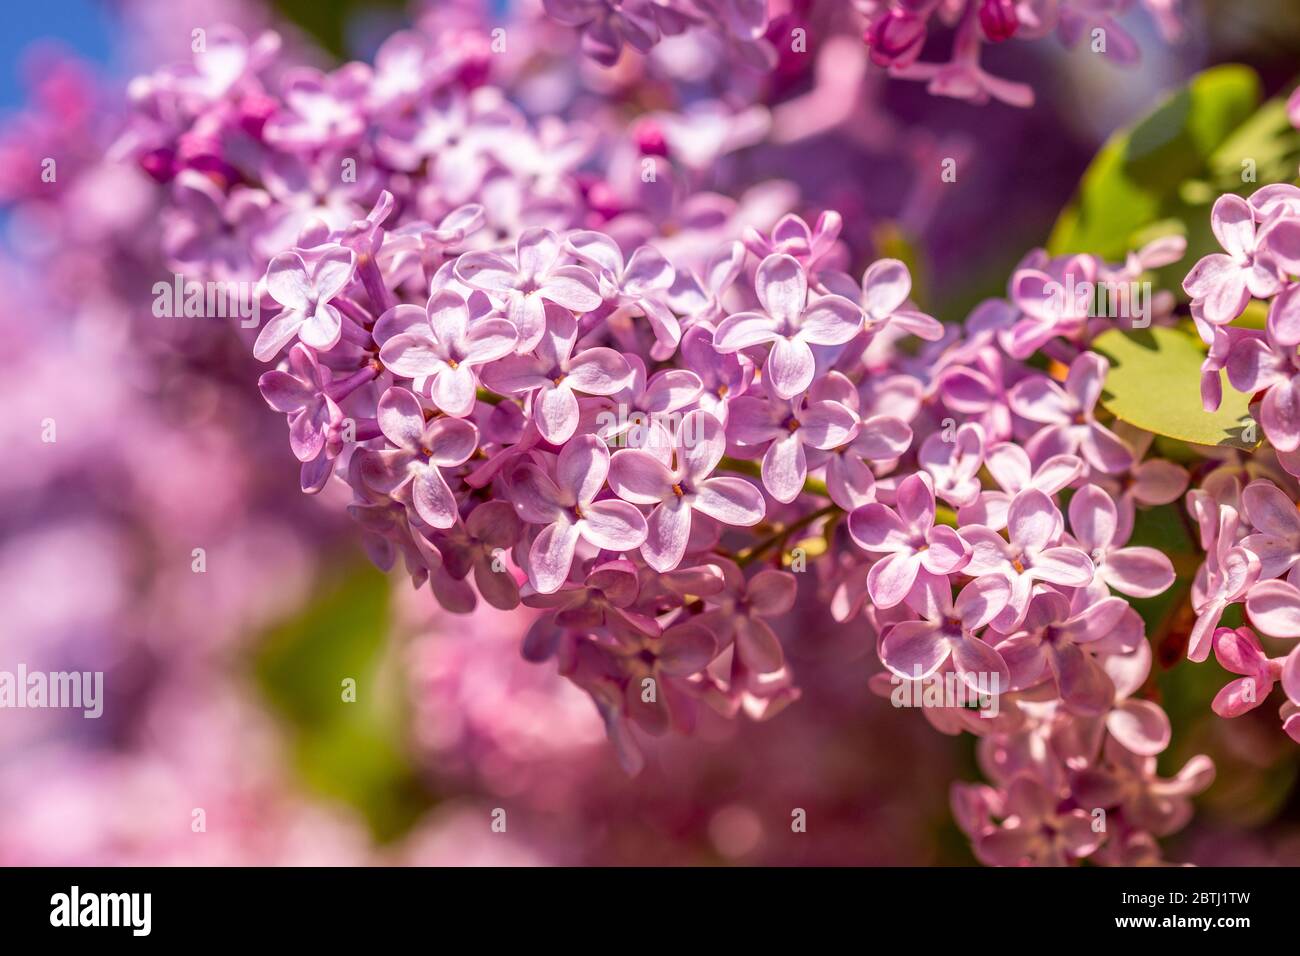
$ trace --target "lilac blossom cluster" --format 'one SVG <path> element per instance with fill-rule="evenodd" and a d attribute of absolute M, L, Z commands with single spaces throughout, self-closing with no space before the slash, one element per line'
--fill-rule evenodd
<path fill-rule="evenodd" d="M 1161 595 L 1175 580 L 1169 557 L 1130 542 L 1137 510 L 1177 502 L 1189 483 L 1183 467 L 1151 454 L 1152 436 L 1114 421 L 1098 404 L 1108 363 L 1089 343 L 1115 323 L 1058 291 L 1081 284 L 1128 284 L 1183 257 L 1181 240 L 1159 240 L 1118 263 L 1034 251 L 1017 266 L 1005 297 L 984 302 L 961 324 L 942 324 L 915 307 L 908 267 L 885 258 L 852 275 L 837 213 L 745 229 L 720 198 L 678 189 L 671 209 L 611 205 L 582 163 L 592 145 L 580 123 L 527 119 L 484 79 L 482 33 L 452 30 L 439 41 L 398 33 L 369 65 L 266 76 L 276 39 L 214 31 L 195 67 L 159 72 L 134 84 L 138 120 L 122 147 L 172 191 L 162 240 L 170 261 L 207 277 L 256 278 L 267 315 L 252 352 L 277 367 L 261 376 L 262 397 L 286 418 L 304 492 L 343 486 L 377 565 L 403 567 L 449 611 L 522 606 L 541 611 L 523 643 L 527 660 L 551 660 L 594 700 L 625 770 L 641 768 L 640 733 L 691 732 L 703 709 L 763 719 L 800 695 L 772 621 L 794 608 L 808 556 L 837 621 L 861 621 L 885 668 L 876 689 L 949 677 L 970 688 L 1000 687 L 996 717 L 944 700 L 923 711 L 942 732 L 977 734 L 988 786 L 956 787 L 953 806 L 981 858 L 992 863 L 1133 862 L 1157 857 L 1156 839 L 1179 829 L 1214 771 L 1204 757 L 1163 779 L 1154 765 L 1171 740 L 1167 715 L 1145 692 L 1152 658 L 1142 619 L 1127 599 Z M 1295 536 L 1266 502 L 1249 528 L 1223 500 L 1234 478 L 1227 464 L 1190 496 L 1208 558 L 1193 597 L 1203 617 L 1191 656 L 1255 572 L 1242 534 Z M 1243 676 L 1288 682 L 1285 670 L 1241 635 L 1219 641 Z M 1173 297 L 1156 297 L 1154 322 L 1174 324 Z M 1285 596 L 1264 591 L 1280 629 Z"/>
<path fill-rule="evenodd" d="M 1067 49 L 1087 45 L 1095 52 L 1125 66 L 1138 62 L 1141 52 L 1136 40 L 1118 22 L 1137 5 L 1138 0 L 854 0 L 853 5 L 873 62 L 894 77 L 923 82 L 930 93 L 982 104 L 995 100 L 1017 107 L 1029 107 L 1035 100 L 1032 86 L 992 75 L 980 66 L 983 47 L 1014 39 L 1035 40 L 1055 34 Z M 545 12 L 558 22 L 580 31 L 582 51 L 603 67 L 615 66 L 626 48 L 646 55 L 662 40 L 694 29 L 709 34 L 729 59 L 753 69 L 770 70 L 777 66 L 786 45 L 797 51 L 805 45 L 813 11 L 792 0 L 543 0 Z M 1140 0 L 1166 40 L 1177 40 L 1182 34 L 1181 0 Z M 920 59 L 930 35 L 944 29 L 952 31 L 951 53 L 945 62 Z"/>
<path fill-rule="evenodd" d="M 991 75 L 980 66 L 983 47 L 1015 39 L 1032 40 L 1055 34 L 1068 49 L 1082 44 L 1122 65 L 1137 63 L 1141 51 L 1136 41 L 1117 21 L 1137 4 L 1133 0 L 916 0 L 854 0 L 868 21 L 865 37 L 875 63 L 895 77 L 924 82 L 931 93 L 981 103 L 994 99 L 1013 106 L 1028 107 L 1035 101 L 1031 86 Z M 1181 33 L 1180 0 L 1142 0 L 1167 40 L 1177 39 Z M 938 25 L 954 30 L 949 59 L 943 63 L 920 59 L 927 40 Z"/>
<path fill-rule="evenodd" d="M 898 260 L 878 260 L 858 280 L 830 266 L 840 221 L 830 212 L 812 226 L 794 217 L 718 250 L 704 275 L 677 269 L 650 244 L 625 253 L 610 237 L 590 230 L 525 229 L 514 243 L 455 253 L 448 247 L 472 244 L 481 219 L 473 208 L 455 213 L 456 235 L 428 225 L 385 230 L 392 199 L 385 193 L 368 218 L 331 234 L 319 229 L 269 265 L 267 289 L 285 310 L 265 324 L 255 350 L 265 360 L 288 354 L 260 383 L 267 402 L 290 417 L 291 443 L 312 489 L 336 475 L 348 483 L 379 562 L 403 561 L 452 610 L 487 603 L 543 609 L 523 643 L 528 660 L 552 660 L 593 698 L 627 771 L 643 765 L 636 732 L 690 731 L 701 707 L 765 718 L 798 696 L 771 619 L 793 608 L 799 587 L 791 544 L 819 534 L 834 557 L 821 580 L 841 620 L 862 613 L 890 681 L 925 681 L 950 672 L 968 686 L 1002 688 L 997 718 L 946 702 L 925 712 L 940 727 L 984 736 L 990 776 L 1001 784 L 961 810 L 981 857 L 991 862 L 1057 862 L 1088 857 L 1115 831 L 1117 861 L 1186 822 L 1186 797 L 1210 782 L 1204 759 L 1171 782 L 1155 776 L 1155 757 L 1169 745 L 1169 722 L 1157 704 L 1137 696 L 1151 664 L 1142 620 L 1125 598 L 1157 596 L 1175 581 L 1170 559 L 1152 548 L 1127 546 L 1136 508 L 1176 501 L 1188 478 L 1175 464 L 1143 459 L 1149 441 L 1122 438 L 1096 415 L 1107 362 L 1086 345 L 1110 320 L 1096 320 L 1052 292 L 1053 282 L 1126 281 L 1181 257 L 1181 243 L 1161 240 L 1114 267 L 1093 257 L 1028 257 L 1011 281 L 1011 299 L 986 301 L 962 328 L 946 327 L 912 306 L 909 270 Z M 1038 352 L 1069 362 L 1061 383 L 1025 362 Z M 1092 809 L 1112 812 L 1110 828 L 1095 829 Z M 1063 737 L 1047 760 L 1034 741 Z M 422 270 L 402 266 L 416 242 Z"/>
<path fill-rule="evenodd" d="M 1233 389 L 1252 396 L 1246 430 L 1253 438 L 1256 421 L 1269 448 L 1234 467 L 1216 469 L 1189 498 L 1189 510 L 1196 520 L 1206 558 L 1197 575 L 1192 599 L 1198 616 L 1187 655 L 1200 662 L 1212 653 L 1225 669 L 1240 676 L 1224 687 L 1212 705 L 1219 715 L 1233 718 L 1262 705 L 1279 683 L 1286 697 L 1279 713 L 1287 734 L 1300 743 L 1300 644 L 1276 655 L 1262 644 L 1256 632 L 1277 640 L 1300 638 L 1300 513 L 1296 504 L 1300 494 L 1300 362 L 1300 283 L 1293 278 L 1300 273 L 1300 188 L 1286 183 L 1261 187 L 1248 198 L 1230 194 L 1220 197 L 1212 209 L 1212 229 L 1224 252 L 1209 254 L 1196 263 L 1184 282 L 1196 327 L 1210 349 L 1202 367 L 1201 395 L 1207 411 L 1217 410 L 1223 401 L 1221 371 Z M 1236 324 L 1254 301 L 1268 303 L 1262 329 Z M 1225 613 L 1240 604 L 1252 627 L 1219 627 Z"/>

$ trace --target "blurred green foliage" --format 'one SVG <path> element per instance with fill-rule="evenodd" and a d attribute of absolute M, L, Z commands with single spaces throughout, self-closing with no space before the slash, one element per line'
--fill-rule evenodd
<path fill-rule="evenodd" d="M 348 27 L 360 14 L 381 11 L 394 15 L 401 15 L 408 6 L 403 0 L 273 0 L 272 5 L 278 14 L 307 33 L 328 52 L 342 60 L 349 58 Z"/>
<path fill-rule="evenodd" d="M 368 563 L 357 562 L 327 571 L 312 589 L 315 600 L 265 635 L 255 659 L 256 682 L 288 728 L 297 769 L 304 784 L 321 795 L 344 802 L 364 815 L 376 839 L 385 842 L 403 834 L 430 804 L 402 745 L 405 720 L 400 674 L 384 666 L 391 632 L 389 579 Z M 355 702 L 344 701 L 344 680 L 355 680 Z"/>
<path fill-rule="evenodd" d="M 1283 97 L 1261 104 L 1262 88 L 1258 75 L 1247 66 L 1225 65 L 1204 71 L 1140 122 L 1113 135 L 1090 164 L 1071 203 L 1058 219 L 1047 247 L 1052 254 L 1090 253 L 1121 262 L 1127 252 L 1161 235 L 1180 233 L 1189 239 L 1186 258 L 1157 272 L 1158 287 L 1179 292 L 1189 263 L 1219 249 L 1210 227 L 1210 208 L 1217 197 L 1226 192 L 1247 194 L 1264 184 L 1292 179 L 1300 162 L 1300 133 L 1289 124 Z"/>

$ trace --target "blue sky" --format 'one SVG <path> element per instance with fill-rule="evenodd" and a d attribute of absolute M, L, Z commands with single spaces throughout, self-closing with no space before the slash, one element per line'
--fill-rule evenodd
<path fill-rule="evenodd" d="M 111 34 L 116 27 L 112 17 L 101 4 L 90 0 L 36 0 L 36 2 L 6 2 L 3 15 L 4 27 L 0 32 L 0 111 L 14 109 L 26 100 L 20 77 L 21 53 L 36 39 L 52 39 L 98 63 L 108 64 L 112 53 Z"/>

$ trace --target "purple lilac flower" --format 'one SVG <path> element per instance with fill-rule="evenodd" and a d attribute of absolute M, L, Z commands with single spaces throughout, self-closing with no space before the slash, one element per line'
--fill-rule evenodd
<path fill-rule="evenodd" d="M 744 477 L 710 477 L 725 453 L 726 443 L 722 424 L 707 412 L 696 410 L 684 416 L 671 447 L 653 444 L 647 450 L 625 449 L 612 456 L 609 479 L 612 490 L 624 499 L 638 505 L 653 505 L 646 521 L 648 532 L 640 552 L 650 566 L 661 573 L 676 568 L 684 556 L 691 532 L 692 512 L 696 511 L 730 526 L 752 526 L 762 520 L 766 511 L 762 493 Z"/>
<path fill-rule="evenodd" d="M 529 549 L 527 567 L 531 584 L 541 593 L 553 593 L 567 580 L 579 541 L 585 541 L 597 548 L 620 552 L 637 549 L 647 538 L 646 520 L 635 506 L 623 501 L 595 497 L 604 489 L 611 456 L 603 442 L 591 435 L 582 435 L 565 444 L 556 458 L 553 475 L 534 463 L 521 464 L 509 478 L 510 497 L 521 519 L 540 528 Z"/>
<path fill-rule="evenodd" d="M 730 315 L 719 324 L 714 334 L 714 345 L 719 351 L 730 352 L 771 343 L 763 369 L 764 378 L 778 398 L 791 399 L 807 390 L 813 379 L 816 365 L 811 345 L 827 346 L 842 345 L 852 339 L 863 326 L 862 312 L 850 301 L 838 295 L 823 296 L 809 303 L 807 275 L 799 262 L 788 255 L 772 255 L 763 260 L 756 275 L 755 289 L 764 312 L 741 312 Z"/>

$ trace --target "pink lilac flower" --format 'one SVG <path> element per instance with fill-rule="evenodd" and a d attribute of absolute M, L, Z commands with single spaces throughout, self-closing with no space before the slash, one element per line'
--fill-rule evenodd
<path fill-rule="evenodd" d="M 455 580 L 462 580 L 472 573 L 476 590 L 490 606 L 501 610 L 511 610 L 518 606 L 521 597 L 515 577 L 504 564 L 504 557 L 520 538 L 522 524 L 510 502 L 495 500 L 478 504 L 461 523 L 433 536 L 432 540 L 439 550 L 444 568 Z"/>
<path fill-rule="evenodd" d="M 1045 424 L 1025 446 L 1031 458 L 1043 458 L 1058 454 L 1079 454 L 1093 467 L 1103 472 L 1113 473 L 1125 470 L 1132 461 L 1132 452 L 1113 432 L 1096 421 L 1094 412 L 1109 365 L 1106 359 L 1094 353 L 1083 353 L 1072 363 L 1063 388 L 1045 376 L 1031 376 L 1016 384 L 1007 395 L 1012 412 L 1030 421 Z"/>
<path fill-rule="evenodd" d="M 572 439 L 581 419 L 577 392 L 593 395 L 613 395 L 626 387 L 633 378 L 633 370 L 624 356 L 609 348 L 595 347 L 574 352 L 578 338 L 577 324 L 570 312 L 554 304 L 546 306 L 543 334 L 529 354 L 521 353 L 501 359 L 485 368 L 483 379 L 488 388 L 504 394 L 527 394 L 530 400 L 532 419 L 543 438 L 555 445 Z"/>
<path fill-rule="evenodd" d="M 1007 608 L 993 623 L 1004 632 L 1012 630 L 1025 619 L 1035 581 L 1072 587 L 1085 587 L 1093 581 L 1095 569 L 1089 556 L 1078 548 L 1060 543 L 1063 532 L 1063 522 L 1059 511 L 1048 496 L 1037 489 L 1029 488 L 1016 495 L 1008 509 L 1008 541 L 992 530 L 978 525 L 961 528 L 961 536 L 971 547 L 971 558 L 964 572 L 972 576 L 997 575 L 1006 578 L 1011 587 Z"/>
<path fill-rule="evenodd" d="M 566 249 L 580 261 L 599 270 L 600 291 L 605 300 L 623 310 L 639 310 L 649 320 L 664 357 L 672 354 L 681 340 L 680 324 L 664 301 L 675 280 L 675 271 L 659 251 L 650 246 L 643 246 L 635 250 L 625 264 L 622 252 L 613 240 L 603 234 L 579 230 L 566 239 Z"/>
<path fill-rule="evenodd" d="M 994 866 L 1036 865 L 1041 866 L 1064 866 L 1076 859 L 1089 856 L 1106 838 L 1106 832 L 1094 830 L 1090 815 L 1083 809 L 1059 810 L 1059 800 L 1039 781 L 1027 775 L 1015 779 L 1008 788 L 1002 811 L 1003 821 L 976 840 L 975 851 L 981 861 Z"/>
<path fill-rule="evenodd" d="M 981 487 L 978 475 L 984 456 L 984 434 L 979 425 L 971 423 L 961 425 L 951 437 L 940 431 L 931 434 L 922 445 L 917 456 L 918 462 L 931 476 L 937 494 L 954 507 L 964 507 L 973 503 L 978 497 Z"/>
<path fill-rule="evenodd" d="M 815 470 L 824 466 L 826 483 L 831 500 L 843 510 L 850 511 L 873 500 L 875 477 L 867 462 L 889 462 L 900 458 L 911 446 L 913 431 L 902 419 L 889 415 L 872 415 L 859 418 L 855 437 L 849 443 L 826 450 L 815 450 L 808 456 L 809 468 Z M 840 372 L 833 372 L 815 383 L 809 394 L 813 401 L 836 401 L 857 414 L 861 401 L 857 388 Z"/>
<path fill-rule="evenodd" d="M 603 66 L 613 66 L 626 44 L 642 53 L 646 53 L 658 42 L 661 36 L 657 5 L 651 0 L 543 0 L 546 12 L 562 24 L 582 28 L 582 50 Z"/>
<path fill-rule="evenodd" d="M 458 466 L 470 459 L 478 443 L 478 431 L 472 423 L 461 419 L 435 418 L 427 422 L 418 398 L 406 388 L 394 387 L 385 391 L 378 404 L 377 419 L 383 435 L 396 447 L 392 450 L 368 451 L 363 459 L 362 472 L 365 482 L 377 490 L 391 495 L 409 489 L 411 502 L 420 518 L 434 528 L 450 528 L 458 518 L 457 502 L 441 470 Z"/>
<path fill-rule="evenodd" d="M 791 572 L 762 569 L 747 580 L 734 562 L 724 561 L 719 563 L 727 587 L 710 600 L 714 606 L 695 618 L 697 623 L 708 628 L 723 642 L 734 642 L 737 660 L 752 672 L 759 674 L 776 674 L 784 669 L 784 656 L 780 642 L 767 619 L 788 613 L 794 606 L 797 594 L 797 580 Z"/>
<path fill-rule="evenodd" d="M 844 271 L 866 253 L 862 229 L 831 209 L 809 222 L 789 211 L 812 202 L 784 183 L 743 184 L 724 155 L 764 134 L 768 120 L 757 99 L 672 106 L 625 129 L 584 93 L 567 112 L 530 97 L 510 65 L 441 17 L 384 45 L 373 69 L 355 63 L 331 73 L 265 70 L 256 51 L 233 48 L 203 93 L 179 97 L 165 77 L 152 80 L 129 153 L 165 182 L 170 255 L 205 273 L 269 270 L 267 288 L 286 310 L 256 352 L 285 363 L 263 378 L 267 401 L 286 415 L 306 490 L 346 490 L 376 564 L 397 562 L 448 611 L 523 604 L 542 613 L 523 642 L 528 660 L 547 660 L 590 696 L 626 769 L 643 765 L 639 733 L 691 732 L 704 711 L 767 720 L 799 697 L 795 669 L 770 621 L 796 607 L 800 580 L 816 579 L 838 618 L 861 614 L 895 676 L 996 674 L 1005 684 L 997 719 L 935 707 L 925 717 L 944 733 L 975 732 L 988 787 L 967 791 L 959 816 L 983 858 L 1005 862 L 1111 862 L 1099 837 L 1073 832 L 1087 786 L 1113 783 L 1115 859 L 1153 855 L 1149 832 L 1185 823 L 1186 796 L 1205 779 L 1203 763 L 1171 783 L 1146 764 L 1169 744 L 1168 718 L 1139 695 L 1152 655 L 1141 619 L 1125 597 L 1159 594 L 1173 577 L 1169 562 L 1150 549 L 1126 547 L 1135 507 L 1172 503 L 1189 476 L 1119 424 L 1103 427 L 1095 411 L 1108 366 L 1087 344 L 1107 326 L 1083 297 L 1061 300 L 1051 284 L 1133 281 L 1182 253 L 1178 242 L 1150 245 L 1111 265 L 1097 256 L 1026 256 L 1003 297 L 946 326 L 914 307 L 909 269 L 894 258 L 871 263 L 859 282 Z M 1193 590 L 1199 621 L 1194 654 L 1233 603 L 1262 631 L 1289 632 L 1292 595 L 1262 573 L 1291 574 L 1294 528 L 1273 497 L 1287 495 L 1288 401 L 1298 297 L 1280 287 L 1264 332 L 1220 328 L 1204 313 L 1217 285 L 1192 306 L 1214 381 L 1265 383 L 1265 430 L 1283 457 L 1204 454 L 1220 462 L 1188 499 L 1210 557 Z M 1113 17 L 1116 5 L 861 0 L 874 60 L 942 95 L 1028 103 L 1029 88 L 991 78 L 979 64 L 983 43 L 1044 35 L 1065 11 L 1065 33 Z M 760 66 L 768 51 L 766 6 L 744 0 L 561 3 L 604 60 L 618 59 L 639 13 L 644 47 L 691 27 L 694 42 Z M 1294 275 L 1300 197 L 1277 188 L 1249 200 L 1253 257 Z M 804 536 L 824 537 L 827 551 L 813 577 L 777 570 Z M 949 62 L 920 62 L 929 32 L 949 24 L 957 33 Z M 658 76 L 663 63 L 629 60 L 599 82 L 623 85 L 626 68 Z M 1064 388 L 1036 372 L 1045 359 L 1073 362 Z M 356 155 L 358 182 L 339 177 L 339 162 Z"/>
<path fill-rule="evenodd" d="M 777 397 L 789 400 L 806 391 L 812 382 L 816 365 L 811 346 L 844 345 L 862 329 L 863 316 L 857 306 L 841 296 L 828 295 L 809 302 L 807 274 L 794 257 L 779 254 L 766 257 L 758 268 L 754 286 L 764 312 L 741 312 L 730 315 L 719 324 L 714 334 L 714 345 L 719 351 L 730 352 L 771 343 L 763 368 L 764 379 Z"/>
<path fill-rule="evenodd" d="M 1224 325 L 1239 317 L 1252 297 L 1267 299 L 1281 291 L 1284 278 L 1278 265 L 1258 240 L 1254 212 L 1246 200 L 1234 195 L 1223 195 L 1215 202 L 1211 217 L 1211 227 L 1225 252 L 1208 255 L 1197 263 L 1184 282 L 1184 291 L 1199 303 L 1204 320 L 1216 325 Z"/>
<path fill-rule="evenodd" d="M 1255 531 L 1242 539 L 1242 545 L 1260 560 L 1260 577 L 1265 580 L 1286 575 L 1292 585 L 1300 582 L 1300 533 L 1300 512 L 1287 494 L 1270 481 L 1260 479 L 1250 483 L 1242 490 L 1242 504 L 1245 516 Z"/>
<path fill-rule="evenodd" d="M 295 337 L 314 349 L 328 350 L 338 343 L 343 321 L 338 309 L 330 303 L 351 281 L 356 262 L 355 254 L 350 250 L 338 247 L 324 252 L 310 271 L 300 255 L 294 252 L 284 252 L 273 260 L 267 269 L 267 292 L 285 309 L 263 327 L 254 346 L 254 357 L 267 362 Z"/>
<path fill-rule="evenodd" d="M 1089 484 L 1076 492 L 1069 504 L 1070 527 L 1074 538 L 1089 555 L 1100 579 L 1119 592 L 1134 597 L 1151 597 L 1165 591 L 1175 580 L 1174 568 L 1168 556 L 1151 547 L 1122 547 L 1123 541 L 1117 541 L 1118 514 L 1115 504 L 1108 494 L 1096 485 Z"/>
<path fill-rule="evenodd" d="M 598 434 L 603 440 L 614 441 L 634 447 L 654 445 L 672 445 L 671 423 L 681 411 L 695 403 L 703 390 L 703 382 L 694 371 L 675 368 L 665 369 L 647 378 L 645 364 L 639 356 L 632 355 L 625 358 L 633 373 L 627 385 L 604 402 L 592 403 L 599 426 Z"/>
<path fill-rule="evenodd" d="M 1232 507 L 1221 506 L 1217 516 L 1217 526 L 1202 529 L 1202 543 L 1207 553 L 1206 560 L 1199 571 L 1193 585 L 1192 604 L 1198 616 L 1189 639 L 1188 658 L 1196 662 L 1204 661 L 1209 655 L 1212 645 L 1212 637 L 1227 607 L 1245 597 L 1259 577 L 1260 569 L 1259 557 L 1247 549 L 1236 545 L 1239 516 Z M 1207 516 L 1210 522 L 1214 516 Z"/>
<path fill-rule="evenodd" d="M 1236 629 L 1220 628 L 1215 632 L 1213 640 L 1214 656 L 1221 666 L 1232 673 L 1241 675 L 1224 686 L 1215 697 L 1211 706 L 1215 713 L 1224 718 L 1237 717 L 1259 706 L 1270 695 L 1279 676 L 1281 662 L 1270 661 L 1254 632 L 1250 628 L 1242 627 Z"/>
<path fill-rule="evenodd" d="M 783 400 L 770 393 L 767 398 L 746 395 L 732 402 L 728 427 L 734 440 L 742 446 L 764 449 L 761 470 L 764 487 L 779 503 L 793 502 L 803 488 L 808 472 L 806 445 L 814 449 L 829 449 L 852 441 L 857 427 L 856 417 L 848 408 L 834 401 Z"/>
<path fill-rule="evenodd" d="M 290 445 L 296 457 L 303 462 L 313 461 L 323 450 L 331 427 L 341 423 L 344 414 L 327 392 L 332 377 L 328 369 L 322 369 L 314 353 L 303 345 L 296 345 L 288 354 L 288 370 L 271 370 L 259 378 L 259 389 L 269 405 L 287 415 L 290 429 Z"/>
<path fill-rule="evenodd" d="M 1084 472 L 1084 461 L 1073 455 L 1057 455 L 1047 459 L 1035 470 L 1025 450 L 1014 443 L 1004 442 L 989 447 L 984 453 L 983 464 L 1000 487 L 1000 491 L 982 490 L 975 501 L 961 507 L 957 514 L 961 524 L 980 524 L 995 530 L 1006 528 L 1008 506 L 1018 493 L 1028 488 L 1035 488 L 1052 497 L 1070 484 Z"/>
<path fill-rule="evenodd" d="M 563 264 L 563 246 L 558 236 L 549 229 L 534 228 L 523 231 L 515 246 L 514 262 L 497 252 L 473 252 L 464 254 L 456 262 L 456 276 L 467 285 L 499 298 L 504 302 L 506 316 L 514 323 L 519 334 L 518 351 L 522 354 L 532 351 L 541 342 L 546 330 L 546 315 L 544 304 L 548 302 L 572 311 L 591 311 L 602 303 L 596 278 L 585 267 Z"/>
<path fill-rule="evenodd" d="M 612 490 L 624 499 L 640 506 L 653 505 L 646 521 L 648 532 L 640 552 L 650 566 L 661 572 L 675 569 L 683 559 L 691 533 L 692 513 L 696 511 L 730 526 L 752 526 L 762 520 L 766 511 L 762 493 L 744 477 L 710 477 L 725 453 L 726 443 L 721 423 L 706 412 L 698 410 L 688 413 L 679 424 L 674 443 L 668 448 L 656 443 L 645 449 L 623 449 L 612 456 L 609 479 Z"/>
<path fill-rule="evenodd" d="M 1045 678 L 1054 681 L 1063 705 L 1073 712 L 1087 716 L 1097 716 L 1108 710 L 1114 702 L 1115 690 L 1104 670 L 1090 651 L 1090 646 L 1111 636 L 1128 605 L 1122 598 L 1107 597 L 1093 603 L 1086 597 L 1073 605 L 1066 597 L 1056 591 L 1044 590 L 1034 595 L 1018 630 L 996 647 L 1011 670 L 1010 689 L 1017 690 L 1033 687 Z"/>
<path fill-rule="evenodd" d="M 428 392 L 435 406 L 448 415 L 466 418 L 474 408 L 478 383 L 476 368 L 513 353 L 518 339 L 516 327 L 506 319 L 481 314 L 472 318 L 466 301 L 454 291 L 440 290 L 431 295 L 421 317 L 401 318 L 410 330 L 386 339 L 380 352 L 380 359 L 389 370 L 402 377 L 428 380 Z M 399 305 L 393 309 L 419 311 L 418 307 Z"/>
<path fill-rule="evenodd" d="M 904 679 L 920 680 L 935 674 L 950 658 L 957 673 L 972 688 L 983 690 L 995 676 L 997 688 L 1011 688 L 1010 672 L 1001 655 L 975 633 L 997 615 L 1008 598 L 1008 587 L 1003 579 L 993 577 L 970 582 L 953 602 L 950 583 L 946 577 L 925 573 L 908 599 L 922 616 L 922 620 L 905 620 L 890 627 L 882 636 L 879 650 L 882 663 L 893 673 Z"/>
<path fill-rule="evenodd" d="M 867 587 L 873 601 L 878 607 L 887 608 L 897 605 L 907 596 L 922 569 L 930 574 L 945 577 L 963 570 L 972 558 L 970 548 L 954 528 L 935 524 L 935 501 L 933 485 L 927 474 L 919 473 L 902 480 L 897 491 L 897 512 L 879 503 L 864 504 L 849 515 L 849 532 L 855 543 L 865 551 L 886 555 L 873 565 L 867 580 Z"/>
<path fill-rule="evenodd" d="M 601 549 L 622 552 L 638 549 L 646 539 L 647 523 L 638 508 L 624 501 L 596 498 L 604 488 L 611 460 L 605 444 L 593 436 L 581 435 L 564 445 L 555 461 L 553 475 L 534 462 L 518 465 L 509 478 L 510 497 L 521 519 L 540 528 L 528 552 L 527 568 L 531 585 L 544 594 L 558 590 L 568 576 L 580 540 Z"/>

